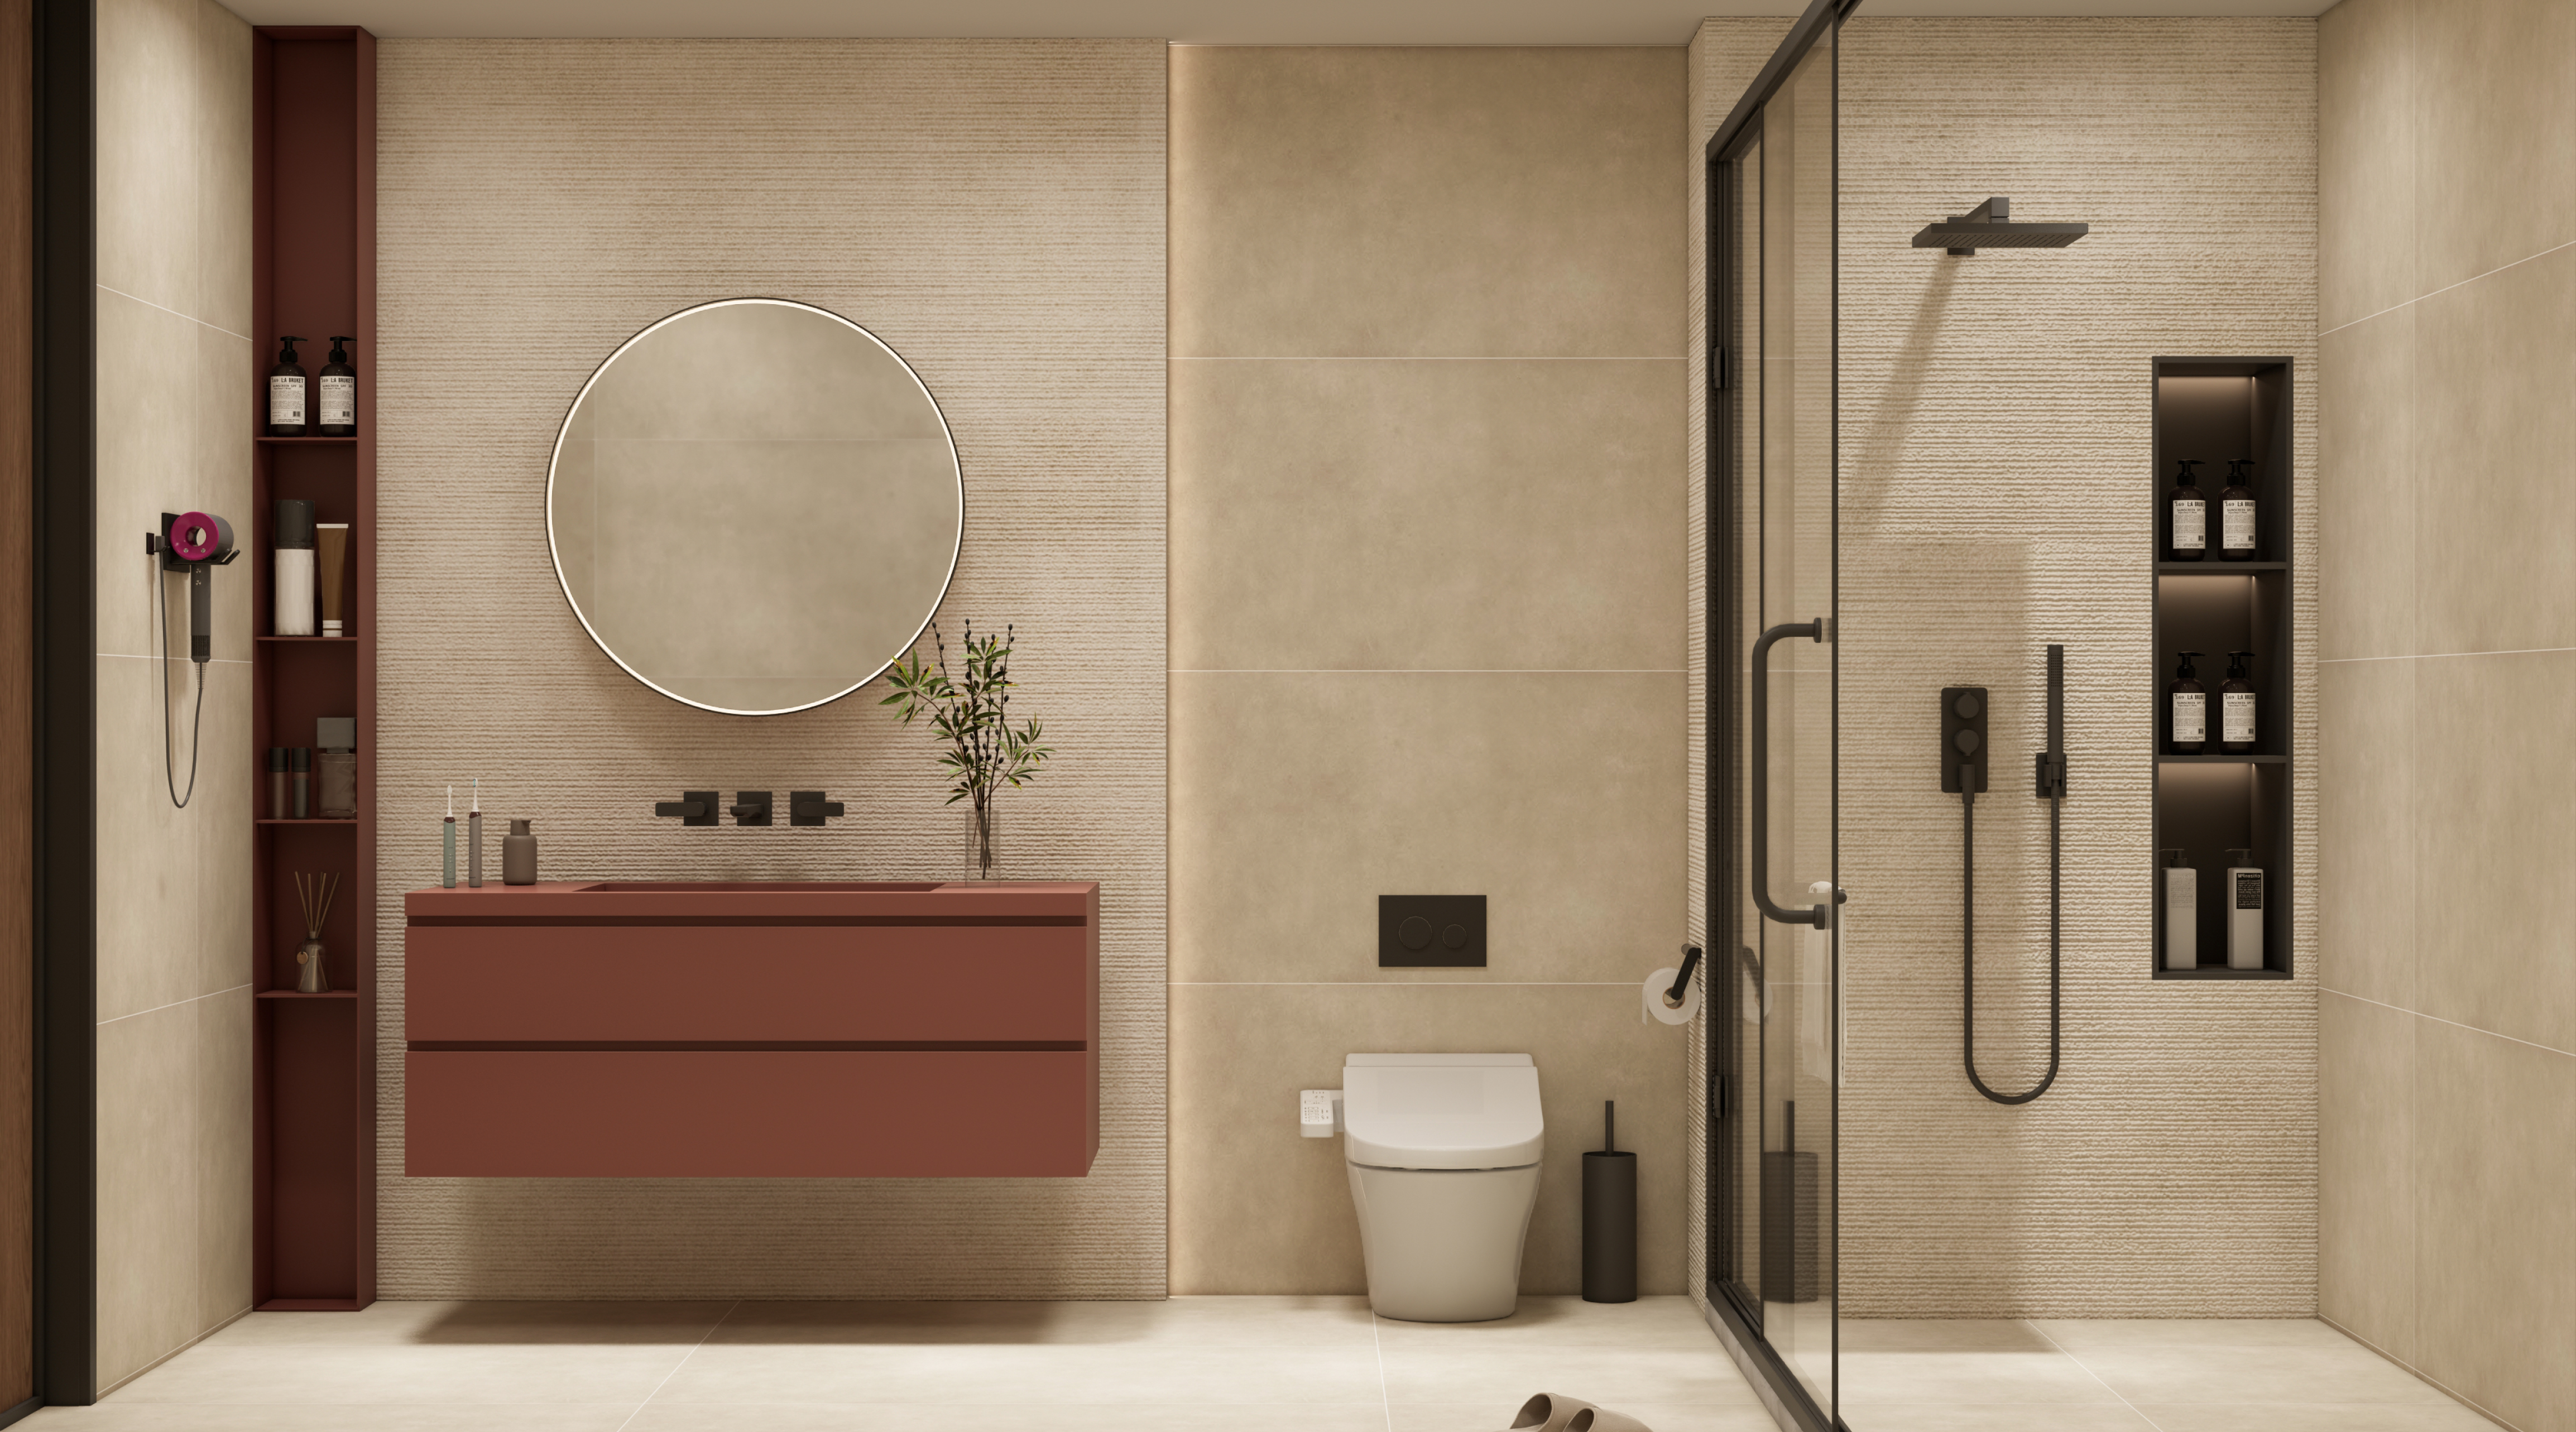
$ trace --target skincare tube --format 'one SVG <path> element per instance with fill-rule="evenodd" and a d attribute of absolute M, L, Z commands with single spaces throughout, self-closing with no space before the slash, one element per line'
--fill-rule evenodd
<path fill-rule="evenodd" d="M 287 818 L 288 786 L 288 748 L 267 748 L 266 765 L 268 788 L 268 819 L 282 820 Z"/>
<path fill-rule="evenodd" d="M 304 500 L 284 499 L 275 502 L 272 610 L 273 635 L 284 636 L 310 636 L 315 634 L 315 531 L 313 503 Z"/>
<path fill-rule="evenodd" d="M 320 612 L 320 634 L 328 638 L 345 635 L 344 610 L 344 592 L 347 574 L 350 528 L 346 523 L 316 523 L 316 575 Z"/>
<path fill-rule="evenodd" d="M 292 797 L 292 818 L 299 820 L 310 818 L 311 748 L 289 748 Z"/>

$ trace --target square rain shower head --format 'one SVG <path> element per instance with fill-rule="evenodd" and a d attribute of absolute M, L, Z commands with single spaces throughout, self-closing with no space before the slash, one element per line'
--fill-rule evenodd
<path fill-rule="evenodd" d="M 1941 248 L 1954 255 L 1971 255 L 1981 248 L 2063 248 L 2089 233 L 2089 225 L 2082 223 L 2014 223 L 2009 220 L 2010 200 L 2000 196 L 1991 198 L 1967 215 L 1952 215 L 1919 231 L 1911 241 L 1914 248 Z"/>

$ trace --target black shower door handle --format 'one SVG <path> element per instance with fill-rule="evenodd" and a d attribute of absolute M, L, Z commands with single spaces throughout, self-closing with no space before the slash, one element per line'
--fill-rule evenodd
<path fill-rule="evenodd" d="M 1825 639 L 1825 619 L 1777 626 L 1765 630 L 1755 642 L 1750 658 L 1750 881 L 1754 901 L 1764 916 L 1778 923 L 1830 929 L 1833 908 L 1830 903 L 1790 910 L 1773 902 L 1768 885 L 1767 813 L 1768 795 L 1768 661 L 1771 647 L 1781 639 L 1804 638 L 1820 643 Z"/>

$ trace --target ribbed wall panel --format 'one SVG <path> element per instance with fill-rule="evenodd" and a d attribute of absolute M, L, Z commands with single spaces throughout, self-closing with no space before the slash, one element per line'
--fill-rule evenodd
<path fill-rule="evenodd" d="M 380 193 L 383 354 L 359 354 L 381 383 L 379 611 L 381 706 L 381 1289 L 386 1297 L 1161 1297 L 1164 1279 L 1164 47 L 1159 41 L 413 41 L 381 48 Z M 1007 874 L 1102 882 L 1102 1152 L 1083 1180 L 433 1180 L 402 1177 L 402 892 L 437 880 L 442 788 L 481 775 L 496 862 L 501 818 L 533 815 L 547 878 L 955 878 L 964 844 L 923 727 L 899 728 L 871 690 L 798 716 L 752 719 L 701 713 L 648 691 L 599 654 L 567 608 L 548 557 L 543 502 L 549 453 L 566 406 L 597 363 L 632 332 L 680 307 L 745 294 L 809 301 L 867 326 L 915 365 L 953 427 L 968 490 L 965 544 L 942 624 L 1018 625 L 1019 710 L 1043 718 L 1058 758 L 1002 806 Z M 681 829 L 649 808 L 687 788 L 829 789 L 851 812 L 829 829 Z"/>

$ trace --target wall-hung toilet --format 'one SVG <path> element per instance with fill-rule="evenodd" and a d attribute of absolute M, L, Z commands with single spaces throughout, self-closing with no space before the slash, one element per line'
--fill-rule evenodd
<path fill-rule="evenodd" d="M 1376 1312 L 1389 1318 L 1430 1322 L 1483 1321 L 1513 1314 L 1525 1235 L 1538 1187 L 1543 1130 L 1537 1072 L 1528 1054 L 1351 1054 L 1346 1058 L 1342 1119 L 1350 1184 L 1361 1229 L 1370 1299 Z"/>

